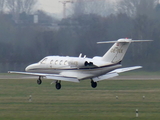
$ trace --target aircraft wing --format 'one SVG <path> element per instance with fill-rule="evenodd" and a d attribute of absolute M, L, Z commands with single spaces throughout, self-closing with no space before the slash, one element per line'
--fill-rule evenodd
<path fill-rule="evenodd" d="M 59 80 L 73 82 L 79 82 L 79 80 L 75 77 L 69 77 L 57 74 L 51 74 L 37 73 L 24 72 L 10 71 L 7 73 L 20 74 L 26 75 L 39 76 L 47 78 L 45 79 L 50 79 Z"/>
<path fill-rule="evenodd" d="M 142 66 L 136 66 L 132 67 L 120 68 L 112 71 L 109 73 L 120 73 L 128 71 L 142 68 Z"/>
<path fill-rule="evenodd" d="M 58 75 L 60 76 L 48 75 L 44 77 L 46 77 L 46 79 L 51 79 L 58 80 L 71 82 L 75 82 L 79 83 L 79 80 L 78 79 L 74 77 L 68 77 L 62 76 Z"/>
<path fill-rule="evenodd" d="M 40 73 L 36 73 L 24 72 L 12 71 L 8 71 L 8 73 L 17 74 L 27 75 L 40 76 L 45 77 L 46 75 L 47 74 Z"/>
<path fill-rule="evenodd" d="M 104 75 L 92 78 L 94 82 L 96 82 L 104 80 L 118 76 L 120 75 L 118 74 L 124 72 L 137 69 L 142 68 L 142 66 L 135 66 L 133 67 L 120 68 L 112 71 Z"/>
<path fill-rule="evenodd" d="M 21 74 L 26 75 L 39 76 L 47 78 L 45 79 L 50 79 L 59 80 L 73 82 L 79 82 L 79 78 L 78 80 L 76 76 L 82 76 L 82 74 L 79 74 L 75 76 L 71 77 L 73 74 L 70 75 L 68 72 L 59 74 L 50 74 L 38 73 L 22 72 L 13 71 L 9 71 L 8 73 Z M 92 78 L 94 82 L 100 81 L 111 78 L 118 76 L 120 75 L 118 74 L 124 72 L 137 69 L 142 68 L 142 66 L 133 66 L 135 67 L 120 68 L 112 71 L 104 75 Z"/>
<path fill-rule="evenodd" d="M 107 73 L 107 74 L 100 76 L 92 78 L 93 81 L 96 82 L 104 80 L 118 76 L 120 75 L 117 73 Z"/>

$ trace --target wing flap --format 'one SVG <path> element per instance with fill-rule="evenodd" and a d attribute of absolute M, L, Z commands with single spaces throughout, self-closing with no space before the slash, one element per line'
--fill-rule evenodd
<path fill-rule="evenodd" d="M 65 72 L 61 72 L 60 75 L 63 76 L 71 78 L 76 78 L 80 80 L 84 78 L 88 78 L 94 75 L 91 74 L 87 74 L 79 72 L 78 74 L 78 72 L 64 71 Z"/>
<path fill-rule="evenodd" d="M 71 77 L 57 76 L 45 76 L 47 80 L 48 79 L 52 79 L 64 81 L 73 82 L 79 83 L 79 80 L 77 78 Z"/>
<path fill-rule="evenodd" d="M 142 68 L 142 66 L 134 66 L 134 67 L 120 68 L 112 71 L 104 75 L 93 78 L 92 78 L 94 82 L 102 81 L 103 80 L 111 78 L 118 76 L 120 75 L 118 74 L 124 72 L 137 69 Z"/>
<path fill-rule="evenodd" d="M 118 76 L 120 75 L 117 73 L 107 73 L 107 74 L 93 78 L 92 78 L 94 82 L 102 81 L 103 80 L 111 78 Z"/>

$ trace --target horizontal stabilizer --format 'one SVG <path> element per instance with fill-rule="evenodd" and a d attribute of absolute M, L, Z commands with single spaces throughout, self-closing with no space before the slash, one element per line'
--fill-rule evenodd
<path fill-rule="evenodd" d="M 154 40 L 132 40 L 132 42 L 149 42 Z"/>
<path fill-rule="evenodd" d="M 125 39 L 120 39 L 116 41 L 105 41 L 97 42 L 97 44 L 111 43 L 121 43 L 124 42 L 122 43 L 135 42 L 145 42 L 154 41 L 152 40 L 139 40 Z"/>
<path fill-rule="evenodd" d="M 99 41 L 101 42 L 97 42 L 97 44 L 110 43 L 115 43 L 119 41 Z"/>

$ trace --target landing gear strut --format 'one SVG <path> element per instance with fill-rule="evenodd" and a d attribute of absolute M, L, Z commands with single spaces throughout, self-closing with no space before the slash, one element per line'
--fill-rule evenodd
<path fill-rule="evenodd" d="M 39 85 L 42 84 L 42 81 L 40 76 L 38 80 L 37 81 L 38 86 Z"/>
<path fill-rule="evenodd" d="M 97 82 L 94 82 L 92 79 L 91 81 L 91 86 L 92 88 L 96 88 L 97 86 Z"/>
<path fill-rule="evenodd" d="M 56 85 L 55 86 L 57 90 L 61 89 L 61 85 L 60 81 L 56 81 Z"/>

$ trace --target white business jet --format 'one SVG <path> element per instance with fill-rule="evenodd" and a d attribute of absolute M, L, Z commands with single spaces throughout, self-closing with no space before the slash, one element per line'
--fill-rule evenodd
<path fill-rule="evenodd" d="M 97 83 L 97 82 L 118 76 L 119 74 L 120 73 L 128 71 L 137 69 L 142 68 L 142 66 L 138 66 L 123 68 L 119 68 L 123 65 L 120 64 L 131 42 L 137 42 L 152 41 L 150 40 L 134 40 L 126 38 L 123 39 L 120 39 L 116 41 L 110 41 L 98 42 L 98 44 L 105 43 L 114 43 L 114 44 L 102 57 L 98 57 L 88 58 L 85 55 L 83 58 L 81 53 L 78 57 L 73 57 L 65 56 L 67 57 L 61 56 L 48 56 L 44 58 L 39 62 L 34 64 L 32 64 L 26 67 L 25 72 L 9 71 L 9 73 L 23 74 L 28 75 L 38 76 L 37 84 L 38 82 L 39 86 L 42 82 L 42 78 L 50 79 L 54 79 L 54 82 L 51 83 L 55 83 L 56 89 L 61 89 L 61 81 L 78 82 L 82 80 L 89 79 L 91 79 L 91 86 L 96 89 Z"/>

